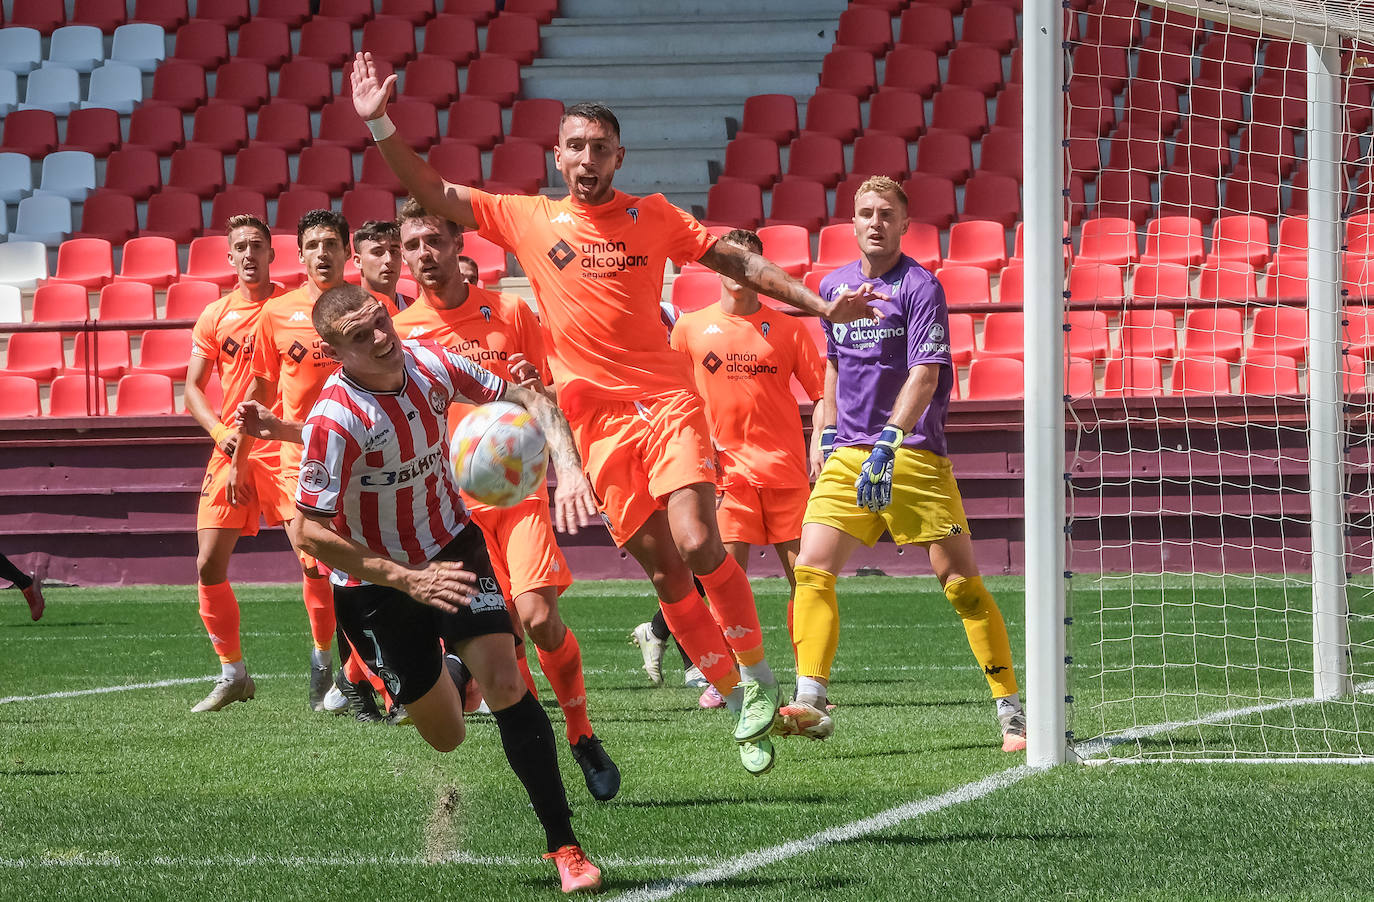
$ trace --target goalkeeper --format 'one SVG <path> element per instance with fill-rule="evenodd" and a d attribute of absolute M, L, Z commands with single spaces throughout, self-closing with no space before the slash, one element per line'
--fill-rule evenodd
<path fill-rule="evenodd" d="M 947 451 L 944 429 L 954 377 L 948 334 L 948 313 L 943 289 L 931 273 L 902 252 L 900 242 L 908 226 L 907 197 L 895 180 L 879 176 L 867 179 L 857 190 L 853 223 L 861 258 L 828 274 L 820 285 L 822 298 L 866 286 L 884 298 L 877 306 L 882 319 L 828 325 L 826 386 L 813 421 L 813 463 L 824 463 L 806 508 L 797 563 L 793 631 L 797 663 L 797 686 L 794 703 L 783 707 L 781 732 L 824 740 L 834 729 L 827 708 L 827 687 L 840 633 L 835 578 L 860 543 L 872 547 L 886 530 L 897 543 L 923 546 L 947 599 L 962 618 L 972 650 L 995 698 L 1005 752 L 1025 749 L 1025 725 L 1005 624 L 995 600 L 984 586 L 976 564 L 969 529 Z"/>

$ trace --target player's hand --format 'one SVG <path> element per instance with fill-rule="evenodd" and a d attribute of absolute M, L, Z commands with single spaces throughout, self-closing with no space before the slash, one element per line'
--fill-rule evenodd
<path fill-rule="evenodd" d="M 226 500 L 232 506 L 238 506 L 246 504 L 252 499 L 252 487 L 247 477 L 246 468 L 242 470 L 236 462 L 231 462 L 227 476 L 226 487 Z"/>
<path fill-rule="evenodd" d="M 525 389 L 538 392 L 548 397 L 549 395 L 547 388 L 543 383 L 535 365 L 519 352 L 514 352 L 509 357 L 507 363 L 511 381 Z"/>
<path fill-rule="evenodd" d="M 235 411 L 234 421 L 229 425 L 235 426 L 245 434 L 250 435 L 258 439 L 273 440 L 277 438 L 274 431 L 281 422 L 272 411 L 256 401 L 248 400 L 239 404 Z"/>
<path fill-rule="evenodd" d="M 584 473 L 579 469 L 566 474 L 559 472 L 553 508 L 554 525 L 558 532 L 575 535 L 580 527 L 589 526 L 598 515 L 599 510 L 595 495 Z"/>
<path fill-rule="evenodd" d="M 810 463 L 810 476 L 813 481 L 818 478 L 823 467 L 834 449 L 837 433 L 837 426 L 831 425 L 823 428 L 818 436 L 813 448 Z"/>
<path fill-rule="evenodd" d="M 393 73 L 384 80 L 379 77 L 377 67 L 370 52 L 360 52 L 355 55 L 355 64 L 350 74 L 351 89 L 355 110 L 363 121 L 375 120 L 385 114 L 389 97 L 399 76 Z"/>
<path fill-rule="evenodd" d="M 857 505 L 875 513 L 886 509 L 891 503 L 893 471 L 896 450 L 900 447 L 904 437 L 903 430 L 890 424 L 885 426 L 878 441 L 863 465 L 861 473 L 855 484 L 857 492 Z"/>
<path fill-rule="evenodd" d="M 431 561 L 423 565 L 411 568 L 406 574 L 400 589 L 417 601 L 449 613 L 455 613 L 470 603 L 469 596 L 477 590 L 477 575 L 463 568 L 463 562 Z"/>
<path fill-rule="evenodd" d="M 869 283 L 864 283 L 857 289 L 847 289 L 837 292 L 827 304 L 823 316 L 827 321 L 838 323 L 847 323 L 865 319 L 881 319 L 885 315 L 874 303 L 879 300 L 889 300 L 888 296 L 877 292 Z"/>

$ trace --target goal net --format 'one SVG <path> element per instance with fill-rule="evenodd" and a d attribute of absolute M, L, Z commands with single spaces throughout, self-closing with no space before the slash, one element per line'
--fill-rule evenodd
<path fill-rule="evenodd" d="M 1374 757 L 1374 568 L 1370 367 L 1374 336 L 1374 223 L 1370 144 L 1374 3 L 1184 0 L 1158 5 L 1126 0 L 1065 4 L 1063 146 L 1066 217 L 1065 372 L 1066 411 L 1068 727 L 1076 754 L 1085 760 L 1358 760 Z"/>

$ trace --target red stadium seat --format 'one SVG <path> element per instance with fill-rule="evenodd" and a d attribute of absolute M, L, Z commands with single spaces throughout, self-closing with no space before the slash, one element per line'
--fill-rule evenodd
<path fill-rule="evenodd" d="M 557 144 L 560 124 L 564 109 L 562 101 L 549 98 L 530 98 L 515 101 L 512 107 L 511 124 L 509 137 L 532 141 L 544 148 L 551 148 Z"/>
<path fill-rule="evenodd" d="M 0 371 L 0 419 L 38 417 L 41 413 L 41 407 L 38 382 L 31 377 L 18 375 L 11 375 Z"/>
<path fill-rule="evenodd" d="M 7 346 L 7 359 L 4 374 L 15 376 L 24 376 L 45 384 L 52 381 L 57 374 L 65 369 L 62 334 L 56 332 L 28 332 L 10 334 Z"/>
<path fill-rule="evenodd" d="M 55 283 L 48 281 L 38 286 L 33 296 L 31 321 L 36 323 L 83 322 L 91 317 L 88 290 L 84 285 L 69 283 Z"/>
<path fill-rule="evenodd" d="M 1006 234 L 1002 223 L 983 220 L 971 220 L 955 223 L 949 229 L 949 248 L 944 258 L 945 265 L 957 265 L 976 266 L 989 272 L 998 271 L 1007 265 Z"/>
<path fill-rule="evenodd" d="M 234 60 L 220 66 L 216 71 L 214 100 L 237 105 L 248 111 L 256 110 L 268 101 L 271 95 L 267 68 L 263 63 L 249 60 Z"/>
<path fill-rule="evenodd" d="M 429 151 L 428 160 L 432 166 L 451 182 L 473 186 L 481 185 L 483 181 L 480 150 L 475 144 L 447 143 L 435 144 Z"/>
<path fill-rule="evenodd" d="M 219 298 L 223 293 L 215 283 L 182 279 L 167 288 L 164 318 L 169 320 L 196 319 L 210 303 Z M 146 351 L 146 344 L 141 346 Z"/>
<path fill-rule="evenodd" d="M 20 153 L 36 159 L 56 151 L 59 144 L 56 115 L 47 110 L 32 109 L 28 110 L 15 110 L 2 117 L 4 134 L 0 146 L 0 150 Z"/>
<path fill-rule="evenodd" d="M 1276 256 L 1265 268 L 1266 281 L 1265 286 L 1265 297 L 1272 300 L 1283 299 L 1294 300 L 1299 299 L 1306 300 L 1308 291 L 1307 266 L 1306 256 Z"/>
<path fill-rule="evenodd" d="M 449 107 L 447 128 L 443 142 L 455 142 L 471 144 L 483 150 L 489 150 L 504 137 L 501 108 L 497 102 L 486 98 L 463 96 Z"/>
<path fill-rule="evenodd" d="M 854 141 L 852 161 L 848 171 L 852 175 L 884 175 L 901 183 L 911 171 L 908 156 L 908 141 L 895 135 L 866 134 Z"/>
<path fill-rule="evenodd" d="M 1120 266 L 1136 263 L 1140 257 L 1135 223 L 1126 218 L 1100 217 L 1086 220 L 1082 224 L 1077 259 L 1083 262 L 1102 262 Z"/>
<path fill-rule="evenodd" d="M 1116 169 L 1155 172 L 1165 169 L 1165 146 L 1156 131 L 1126 122 L 1117 127 L 1111 134 L 1108 161 L 1108 166 Z"/>
<path fill-rule="evenodd" d="M 917 141 L 915 172 L 948 179 L 957 184 L 962 184 L 973 171 L 972 153 L 969 139 L 965 134 L 931 129 Z"/>
<path fill-rule="evenodd" d="M 506 141 L 494 148 L 492 153 L 490 179 L 495 182 L 521 187 L 523 193 L 533 194 L 548 183 L 547 175 L 548 167 L 546 146 L 532 142 L 508 137 Z"/>
<path fill-rule="evenodd" d="M 936 54 L 929 49 L 909 46 L 899 46 L 887 56 L 884 65 L 884 76 L 879 95 L 895 91 L 908 92 L 927 99 L 933 96 L 943 83 Z"/>
<path fill-rule="evenodd" d="M 84 151 L 102 159 L 122 143 L 119 113 L 112 109 L 93 107 L 85 109 L 74 109 L 68 114 L 66 136 L 61 149 Z"/>
<path fill-rule="evenodd" d="M 972 358 L 976 345 L 975 338 L 974 319 L 971 314 L 961 313 L 951 313 L 949 317 L 949 336 L 952 361 L 955 366 L 966 366 Z"/>
<path fill-rule="evenodd" d="M 317 15 L 304 23 L 301 28 L 296 59 L 314 60 L 332 67 L 338 67 L 353 56 L 354 49 L 351 25 L 346 20 Z"/>
<path fill-rule="evenodd" d="M 433 55 L 446 60 L 463 67 L 478 56 L 478 22 L 471 18 L 459 15 L 442 14 L 430 21 L 424 28 L 421 47 L 421 58 Z"/>
<path fill-rule="evenodd" d="M 380 11 L 380 16 L 402 18 L 416 26 L 423 25 L 436 15 L 435 0 L 382 0 Z"/>
<path fill-rule="evenodd" d="M 725 162 L 721 173 L 722 179 L 743 181 L 766 188 L 780 177 L 780 159 L 777 145 L 768 138 L 750 135 L 739 135 L 726 146 Z"/>
<path fill-rule="evenodd" d="M 1208 262 L 1243 262 L 1252 269 L 1262 269 L 1267 263 L 1270 255 L 1268 223 L 1261 217 L 1242 214 L 1218 218 L 1213 225 L 1213 235 Z"/>
<path fill-rule="evenodd" d="M 818 268 L 832 269 L 854 261 L 860 256 L 852 224 L 837 224 L 823 227 L 819 232 L 818 247 L 815 263 Z"/>
<path fill-rule="evenodd" d="M 810 268 L 811 262 L 809 237 L 805 228 L 793 225 L 768 225 L 758 229 L 758 234 L 763 244 L 763 255 L 794 277 L 799 278 Z"/>
<path fill-rule="evenodd" d="M 14 0 L 8 25 L 31 28 L 38 31 L 45 36 L 49 36 L 53 30 L 66 24 L 65 4 L 60 0 Z"/>
<path fill-rule="evenodd" d="M 1284 177 L 1291 175 L 1296 164 L 1295 142 L 1293 132 L 1285 127 L 1268 122 L 1253 121 L 1242 131 L 1238 166 L 1244 166 L 1255 176 L 1276 174 Z"/>
<path fill-rule="evenodd" d="M 108 415 L 105 379 L 101 378 L 89 379 L 82 373 L 57 376 L 53 381 L 50 393 L 48 416 L 53 417 L 83 417 L 91 415 Z"/>
<path fill-rule="evenodd" d="M 321 109 L 318 135 L 314 144 L 330 144 L 342 146 L 353 152 L 359 152 L 372 143 L 370 133 L 365 125 L 355 112 L 351 99 L 330 101 Z"/>
<path fill-rule="evenodd" d="M 1259 308 L 1254 315 L 1252 341 L 1249 351 L 1249 355 L 1285 355 L 1302 362 L 1306 359 L 1307 343 L 1307 311 L 1300 307 L 1276 306 Z"/>
<path fill-rule="evenodd" d="M 1146 397 L 1163 395 L 1162 367 L 1159 360 L 1149 356 L 1124 358 L 1117 356 L 1107 361 L 1102 392 L 1102 396 L 1131 397 Z"/>
<path fill-rule="evenodd" d="M 834 210 L 829 218 L 830 224 L 841 223 L 852 223 L 854 216 L 854 202 L 856 193 L 859 187 L 869 177 L 864 175 L 849 175 L 840 181 L 835 188 Z"/>
<path fill-rule="evenodd" d="M 338 145 L 312 144 L 301 151 L 298 166 L 298 173 L 295 186 L 320 190 L 331 196 L 338 196 L 354 184 L 352 154 L 346 146 Z"/>
<path fill-rule="evenodd" d="M 116 389 L 115 414 L 121 416 L 167 416 L 175 413 L 173 382 L 167 375 L 152 373 L 132 373 L 120 379 Z"/>
<path fill-rule="evenodd" d="M 844 174 L 843 148 L 839 139 L 826 135 L 805 133 L 791 143 L 787 171 L 789 176 L 816 180 L 831 188 Z"/>
<path fill-rule="evenodd" d="M 437 113 L 433 104 L 421 101 L 401 99 L 388 104 L 388 113 L 397 128 L 416 151 L 423 151 L 439 139 L 439 130 Z"/>
<path fill-rule="evenodd" d="M 1095 310 L 1070 310 L 1065 313 L 1064 351 L 1067 355 L 1090 361 L 1094 363 L 1107 358 L 1109 351 L 1109 330 L 1106 312 Z"/>
<path fill-rule="evenodd" d="M 1224 214 L 1244 214 L 1259 215 L 1271 220 L 1277 219 L 1280 213 L 1284 209 L 1281 196 L 1281 180 L 1277 172 L 1261 173 L 1252 173 L 1242 164 L 1225 180 L 1222 209 Z"/>
<path fill-rule="evenodd" d="M 1201 271 L 1197 296 L 1205 300 L 1254 300 L 1258 295 L 1254 270 L 1244 263 L 1215 263 L 1204 266 Z"/>
<path fill-rule="evenodd" d="M 183 111 L 174 105 L 162 103 L 146 103 L 136 108 L 130 118 L 129 139 L 124 145 L 124 149 L 143 148 L 159 155 L 168 155 L 185 143 Z"/>
<path fill-rule="evenodd" d="M 1225 307 L 1204 307 L 1188 311 L 1185 320 L 1185 331 L 1182 353 L 1183 359 L 1199 357 L 1211 357 L 1234 363 L 1239 361 L 1242 351 L 1244 335 L 1244 317 L 1240 309 Z"/>
<path fill-rule="evenodd" d="M 1002 53 L 995 48 L 978 44 L 959 43 L 947 56 L 947 73 L 946 84 L 965 86 L 980 92 L 986 97 L 994 96 L 1003 86 L 1002 65 Z"/>
<path fill-rule="evenodd" d="M 129 336 L 126 331 L 113 331 L 83 332 L 77 334 L 74 349 L 73 362 L 66 372 L 71 373 L 83 373 L 93 370 L 101 379 L 117 379 L 131 367 Z M 94 347 L 89 339 L 89 334 L 95 334 Z"/>
<path fill-rule="evenodd" d="M 1065 359 L 1064 391 L 1067 398 L 1081 398 L 1088 397 L 1096 393 L 1095 373 L 1094 364 L 1088 360 L 1070 356 Z"/>
<path fill-rule="evenodd" d="M 481 97 L 495 101 L 503 107 L 510 106 L 520 94 L 519 65 L 515 60 L 498 56 L 482 56 L 470 62 L 467 71 L 466 96 Z"/>
<path fill-rule="evenodd" d="M 204 229 L 201 200 L 195 193 L 183 190 L 165 190 L 153 195 L 148 201 L 145 227 L 139 232 L 140 236 L 156 236 L 166 238 L 178 244 L 187 244 Z"/>
<path fill-rule="evenodd" d="M 798 134 L 799 122 L 796 98 L 787 94 L 761 94 L 748 97 L 745 101 L 738 137 L 743 134 L 767 138 L 777 144 L 788 142 Z"/>
<path fill-rule="evenodd" d="M 1009 53 L 1019 42 L 1015 11 L 1012 7 L 998 4 L 974 4 L 963 11 L 961 19 L 963 42 L 985 45 L 994 49 L 1000 54 Z"/>
<path fill-rule="evenodd" d="M 358 184 L 384 189 L 395 195 L 405 195 L 407 192 L 404 186 L 382 157 L 379 149 L 373 145 L 364 149 L 362 160 L 362 168 Z"/>
<path fill-rule="evenodd" d="M 183 60 L 168 60 L 159 64 L 153 76 L 151 100 L 173 105 L 183 112 L 190 113 L 207 102 L 206 73 L 199 64 Z"/>
<path fill-rule="evenodd" d="M 129 21 L 150 23 L 159 25 L 170 34 L 189 20 L 187 0 L 134 0 L 134 14 Z"/>
<path fill-rule="evenodd" d="M 900 47 L 914 47 L 927 49 L 938 55 L 942 55 L 955 45 L 955 36 L 953 19 L 949 9 L 930 4 L 915 4 L 902 11 L 899 24 Z"/>
<path fill-rule="evenodd" d="M 1255 54 L 1252 42 L 1242 35 L 1215 34 L 1205 42 L 1198 54 L 1200 61 L 1198 81 L 1205 84 L 1216 85 L 1243 91 L 1251 87 L 1254 76 Z"/>
<path fill-rule="evenodd" d="M 972 139 L 978 139 L 989 127 L 985 97 L 975 89 L 960 85 L 946 85 L 935 95 L 930 123 L 931 130 L 953 131 Z"/>
<path fill-rule="evenodd" d="M 415 27 L 410 21 L 398 18 L 376 18 L 363 23 L 361 46 L 362 51 L 371 53 L 375 60 L 384 61 L 397 69 L 416 56 Z"/>
<path fill-rule="evenodd" d="M 1176 172 L 1216 177 L 1231 168 L 1231 150 L 1229 137 L 1215 119 L 1209 120 L 1193 114 L 1184 124 L 1176 138 L 1172 170 Z"/>
<path fill-rule="evenodd" d="M 227 222 L 231 217 L 244 214 L 253 216 L 265 223 L 268 219 L 266 199 L 261 192 L 251 189 L 231 187 L 215 195 L 212 201 L 210 217 L 207 226 L 210 231 L 215 232 L 223 231 L 227 226 Z"/>
<path fill-rule="evenodd" d="M 371 220 L 391 220 L 395 218 L 397 205 L 395 196 L 388 190 L 360 184 L 343 195 L 341 211 L 346 219 L 351 223 L 361 223 Z"/>
<path fill-rule="evenodd" d="M 911 222 L 902 237 L 901 246 L 902 252 L 911 257 L 923 266 L 933 272 L 941 266 L 940 233 L 938 228 L 925 223 Z"/>
<path fill-rule="evenodd" d="M 46 281 L 45 285 L 70 284 L 80 286 L 85 290 L 95 290 L 113 279 L 113 262 L 111 241 L 100 238 L 72 238 L 62 243 L 59 247 L 55 274 Z"/>
<path fill-rule="evenodd" d="M 234 29 L 248 20 L 251 14 L 248 0 L 215 0 L 215 3 L 206 3 L 203 8 L 197 3 L 196 19 L 207 19 L 218 23 L 229 29 Z"/>
<path fill-rule="evenodd" d="M 114 281 L 140 281 L 148 283 L 156 289 L 163 289 L 178 276 L 178 264 L 176 243 L 168 238 L 140 236 L 129 240 L 124 246 L 120 270 Z"/>
<path fill-rule="evenodd" d="M 267 18 L 256 18 L 248 21 L 237 29 L 237 43 L 234 60 L 256 62 L 270 69 L 275 69 L 292 57 L 289 26 L 285 22 Z"/>
<path fill-rule="evenodd" d="M 1201 222 L 1191 217 L 1177 216 L 1164 216 L 1149 221 L 1146 228 L 1145 249 L 1140 259 L 1141 263 L 1175 263 L 1191 267 L 1200 266 L 1204 260 Z"/>
<path fill-rule="evenodd" d="M 287 153 L 298 153 L 311 139 L 309 110 L 304 104 L 293 101 L 274 100 L 261 108 L 257 114 L 256 128 L 251 148 L 271 148 Z M 236 165 L 235 180 L 240 179 L 240 171 Z"/>
<path fill-rule="evenodd" d="M 863 6 L 852 6 L 840 13 L 835 38 L 835 46 L 862 51 L 872 55 L 881 56 L 893 47 L 893 33 L 891 16 L 885 10 Z"/>
<path fill-rule="evenodd" d="M 738 228 L 758 229 L 763 220 L 762 194 L 758 186 L 746 182 L 730 181 L 713 184 L 708 191 L 706 213 L 703 223 L 709 225 L 726 225 Z"/>
<path fill-rule="evenodd" d="M 1021 360 L 1024 355 L 1024 314 L 1020 312 L 1001 311 L 988 314 L 984 319 L 982 357 L 1011 357 Z"/>
<path fill-rule="evenodd" d="M 401 98 L 445 107 L 459 96 L 459 85 L 457 67 L 452 59 L 438 56 L 423 55 L 405 65 L 402 82 Z"/>
<path fill-rule="evenodd" d="M 88 195 L 82 207 L 81 229 L 73 234 L 74 239 L 98 239 L 107 241 L 112 245 L 121 245 L 138 231 L 137 213 L 133 197 L 113 190 L 98 189 Z"/>
<path fill-rule="evenodd" d="M 506 274 L 506 251 L 498 245 L 474 232 L 464 233 L 464 242 L 462 253 L 474 259 L 478 264 L 480 282 L 485 285 L 494 283 Z"/>
<path fill-rule="evenodd" d="M 1188 354 L 1176 361 L 1173 368 L 1171 393 L 1177 395 L 1210 395 L 1231 393 L 1230 365 L 1227 360 L 1197 352 Z"/>
<path fill-rule="evenodd" d="M 273 280 L 289 289 L 297 287 L 304 282 L 306 278 L 304 264 L 300 258 L 295 225 L 287 232 L 272 234 L 272 246 L 276 255 L 271 268 Z"/>
<path fill-rule="evenodd" d="M 1297 396 L 1300 392 L 1296 358 L 1288 355 L 1256 353 L 1253 347 L 1240 368 L 1240 393 L 1245 394 L 1254 394 L 1272 396 Z"/>
<path fill-rule="evenodd" d="M 124 0 L 75 0 L 74 9 L 70 22 L 74 24 L 91 25 L 99 28 L 107 35 L 111 35 L 116 28 L 127 21 L 127 10 Z"/>
<path fill-rule="evenodd" d="M 279 71 L 277 89 L 271 103 L 286 101 L 301 103 L 311 109 L 319 109 L 333 97 L 333 91 L 329 64 L 320 60 L 305 58 L 296 58 L 284 64 Z"/>
<path fill-rule="evenodd" d="M 1158 136 L 1171 135 L 1177 128 L 1181 118 L 1179 88 L 1168 83 L 1150 82 L 1137 79 L 1131 82 L 1126 92 L 1124 125 L 1129 126 L 1133 132 L 1143 131 Z"/>
<path fill-rule="evenodd" d="M 1132 295 L 1136 301 L 1173 301 L 1188 298 L 1190 294 L 1189 274 L 1187 268 L 1179 264 L 1165 264 L 1142 264 L 1135 269 L 1132 287 Z"/>
<path fill-rule="evenodd" d="M 289 231 L 294 234 L 299 219 L 306 213 L 314 209 L 330 209 L 330 198 L 328 194 L 318 189 L 296 187 L 283 192 L 277 199 L 276 217 L 272 224 L 274 229 Z M 283 261 L 278 260 L 272 265 L 276 266 Z"/>
<path fill-rule="evenodd" d="M 981 357 L 973 360 L 969 366 L 968 387 L 964 400 L 1016 400 L 1024 397 L 1024 369 L 1021 359 L 1009 357 Z"/>
<path fill-rule="evenodd" d="M 913 201 L 908 210 L 909 217 L 913 223 L 922 223 L 945 229 L 956 217 L 955 184 L 950 178 L 918 172 L 903 182 L 903 189 L 909 199 L 919 199 L 919 203 Z"/>
<path fill-rule="evenodd" d="M 224 25 L 197 16 L 178 29 L 175 34 L 175 46 L 172 59 L 193 63 L 207 70 L 216 68 L 229 58 L 228 34 Z"/>
<path fill-rule="evenodd" d="M 779 225 L 796 225 L 814 233 L 826 222 L 827 216 L 825 187 L 821 183 L 807 179 L 784 179 L 773 186 L 771 193 L 771 207 L 768 223 Z"/>
<path fill-rule="evenodd" d="M 1130 357 L 1139 358 L 1152 357 L 1160 359 L 1168 359 L 1175 356 L 1177 345 L 1177 319 L 1173 311 L 1160 309 L 1131 308 L 1123 311 L 1119 336 L 1119 346 L 1123 353 Z"/>
<path fill-rule="evenodd" d="M 690 312 L 704 308 L 720 300 L 722 292 L 722 286 L 719 275 L 710 271 L 681 273 L 673 280 L 671 290 L 671 302 L 681 312 Z"/>
<path fill-rule="evenodd" d="M 835 92 L 818 92 L 806 102 L 805 125 L 801 135 L 812 134 L 830 135 L 844 143 L 851 142 L 862 130 L 859 99 L 853 95 Z"/>
<path fill-rule="evenodd" d="M 1117 94 L 1124 88 L 1130 76 L 1129 60 L 1125 48 L 1096 45 L 1081 45 L 1074 50 L 1071 57 L 1071 65 L 1073 73 L 1086 79 L 1099 81 L 1111 94 Z"/>
<path fill-rule="evenodd" d="M 1004 87 L 996 96 L 994 100 L 995 113 L 992 122 L 993 128 L 997 128 L 1021 130 L 1023 126 L 1023 116 L 1024 94 L 1022 85 L 1014 82 Z"/>
<path fill-rule="evenodd" d="M 947 302 L 951 304 L 991 304 L 990 278 L 987 270 L 977 267 L 945 264 L 935 273 L 944 290 Z"/>
<path fill-rule="evenodd" d="M 1214 125 L 1228 135 L 1235 133 L 1243 122 L 1247 121 L 1244 110 L 1244 95 L 1240 91 L 1215 85 L 1193 84 L 1189 90 L 1188 101 L 1191 118 L 1197 122 Z"/>
<path fill-rule="evenodd" d="M 1020 192 L 1020 182 L 1013 176 L 987 172 L 975 172 L 964 185 L 964 207 L 960 220 L 988 220 L 997 222 L 1003 230 L 1010 229 L 1021 219 Z"/>
<path fill-rule="evenodd" d="M 1068 289 L 1071 300 L 1080 303 L 1105 304 L 1115 307 L 1122 303 L 1125 293 L 1121 269 L 1111 264 L 1078 261 L 1068 270 Z"/>
<path fill-rule="evenodd" d="M 1023 178 L 1023 152 L 1024 136 L 1022 130 L 995 126 L 980 141 L 980 153 L 979 172 L 1009 176 L 1020 182 Z"/>
<path fill-rule="evenodd" d="M 522 65 L 528 65 L 539 55 L 540 47 L 539 22 L 530 17 L 504 11 L 488 23 L 484 55 L 492 55 L 509 58 Z"/>
<path fill-rule="evenodd" d="M 925 131 L 924 107 L 920 97 L 912 92 L 895 90 L 882 90 L 869 100 L 869 123 L 864 135 L 895 135 L 913 143 Z"/>
<path fill-rule="evenodd" d="M 860 50 L 841 49 L 831 49 L 823 58 L 819 84 L 821 88 L 852 94 L 861 99 L 865 98 L 876 89 L 876 72 L 873 55 Z"/>
<path fill-rule="evenodd" d="M 1153 207 L 1150 175 L 1145 171 L 1109 169 L 1103 171 L 1098 180 L 1098 192 L 1097 211 L 1099 218 L 1118 218 L 1128 220 L 1138 226 L 1143 224 L 1153 212 Z"/>
<path fill-rule="evenodd" d="M 156 307 L 152 288 L 148 285 L 134 282 L 122 282 L 106 285 L 100 292 L 97 308 L 96 319 L 102 321 L 127 320 L 151 320 L 156 318 Z"/>
<path fill-rule="evenodd" d="M 226 185 L 223 153 L 211 147 L 189 145 L 171 154 L 170 174 L 165 187 L 185 190 L 207 199 L 222 190 Z"/>
<path fill-rule="evenodd" d="M 1218 180 L 1216 175 L 1205 175 L 1189 172 L 1171 172 L 1162 173 L 1159 187 L 1160 199 L 1158 218 L 1185 217 L 1197 220 L 1200 227 L 1211 222 L 1219 206 Z"/>
<path fill-rule="evenodd" d="M 360 27 L 374 15 L 374 5 L 372 0 L 320 0 L 318 17 L 341 20 L 346 23 L 352 28 Z"/>
<path fill-rule="evenodd" d="M 483 25 L 496 15 L 498 5 L 497 0 L 444 0 L 443 11 L 448 14 L 458 15 L 470 18 L 476 22 L 479 26 Z"/>
<path fill-rule="evenodd" d="M 174 158 L 177 153 L 183 153 L 189 148 L 209 148 L 220 154 L 231 154 L 248 144 L 248 124 L 245 110 L 237 105 L 220 101 L 215 101 L 197 109 L 194 115 L 191 139 L 186 148 L 173 152 Z"/>
<path fill-rule="evenodd" d="M 549 24 L 557 14 L 559 7 L 558 0 L 506 0 L 504 7 L 505 12 L 528 16 L 535 19 L 542 24 Z"/>

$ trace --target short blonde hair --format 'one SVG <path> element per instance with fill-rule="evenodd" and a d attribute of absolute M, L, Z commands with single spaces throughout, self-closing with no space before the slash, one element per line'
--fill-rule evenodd
<path fill-rule="evenodd" d="M 859 197 L 867 193 L 877 193 L 899 201 L 904 209 L 908 209 L 908 197 L 898 182 L 888 176 L 875 175 L 868 178 L 861 183 L 854 196 Z"/>

